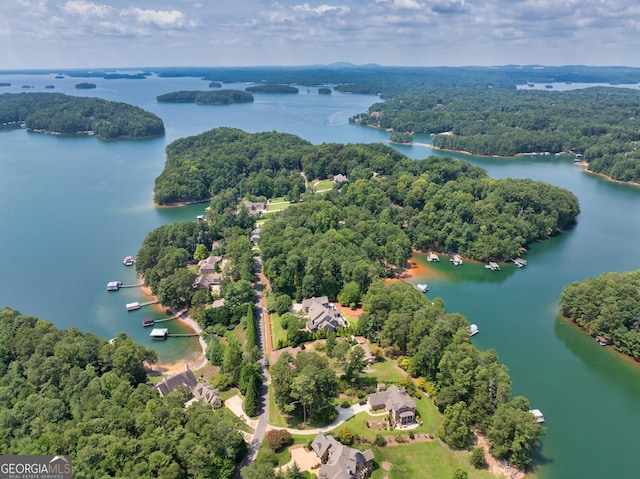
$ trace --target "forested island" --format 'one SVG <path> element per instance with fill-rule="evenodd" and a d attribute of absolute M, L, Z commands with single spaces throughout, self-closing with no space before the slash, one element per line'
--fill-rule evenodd
<path fill-rule="evenodd" d="M 561 92 L 493 89 L 441 88 L 413 96 L 397 98 L 372 105 L 367 113 L 357 115 L 349 120 L 355 123 L 417 134 L 436 134 L 432 139 L 433 146 L 448 150 L 463 151 L 478 155 L 512 156 L 528 153 L 561 153 L 582 155 L 591 171 L 603 174 L 619 181 L 640 182 L 640 120 L 636 113 L 640 105 L 640 91 L 630 89 L 596 87 Z"/>
<path fill-rule="evenodd" d="M 14 94 L 6 93 L 0 95 L 0 123 L 22 123 L 28 130 L 65 134 L 93 134 L 102 139 L 135 138 L 146 138 L 164 134 L 164 124 L 158 116 L 133 105 L 96 98 L 75 97 L 57 93 L 32 93 Z"/>
<path fill-rule="evenodd" d="M 332 92 L 330 88 L 324 87 L 322 87 L 318 89 L 318 93 L 322 95 L 331 95 Z"/>
<path fill-rule="evenodd" d="M 177 91 L 161 95 L 157 97 L 157 102 L 172 103 L 189 103 L 217 105 L 225 105 L 239 103 L 249 103 L 254 101 L 253 95 L 244 91 L 229 89 L 224 90 L 210 91 Z"/>
<path fill-rule="evenodd" d="M 296 94 L 300 91 L 296 88 L 288 85 L 274 84 L 263 84 L 245 88 L 245 91 L 255 93 L 281 94 Z"/>
<path fill-rule="evenodd" d="M 110 342 L 74 329 L 60 330 L 50 323 L 5 307 L 0 314 L 0 454 L 70 454 L 73 458 L 73 476 L 79 478 L 111 477 L 234 478 L 236 465 L 246 454 L 247 446 L 240 431 L 244 426 L 239 420 L 221 410 L 216 412 L 207 403 L 199 402 L 186 409 L 183 405 L 188 396 L 182 388 L 163 397 L 148 383 L 143 361 L 155 361 L 156 352 L 144 348 L 122 333 Z"/>
<path fill-rule="evenodd" d="M 599 341 L 603 344 L 612 343 L 616 350 L 633 358 L 640 362 L 640 270 L 622 273 L 608 272 L 597 278 L 590 278 L 580 282 L 575 282 L 568 285 L 563 289 L 560 301 L 562 315 L 574 321 L 591 335 L 599 337 Z"/>
<path fill-rule="evenodd" d="M 75 85 L 75 88 L 78 89 L 93 89 L 97 87 L 97 85 L 93 83 L 83 82 Z"/>

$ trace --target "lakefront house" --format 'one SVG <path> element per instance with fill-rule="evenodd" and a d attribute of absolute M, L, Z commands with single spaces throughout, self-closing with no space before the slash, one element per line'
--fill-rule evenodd
<path fill-rule="evenodd" d="M 333 437 L 319 432 L 312 442 L 312 448 L 322 463 L 319 470 L 317 477 L 321 479 L 367 479 L 373 469 L 373 453 L 370 449 L 363 452 L 342 444 Z"/>
<path fill-rule="evenodd" d="M 393 424 L 396 426 L 405 426 L 415 423 L 416 415 L 416 403 L 406 392 L 403 388 L 393 385 L 386 390 L 368 395 L 368 402 L 371 410 L 374 411 L 382 409 L 386 409 L 390 416 Z"/>

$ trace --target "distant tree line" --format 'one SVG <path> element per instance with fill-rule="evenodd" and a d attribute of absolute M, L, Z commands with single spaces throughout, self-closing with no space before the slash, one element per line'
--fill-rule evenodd
<path fill-rule="evenodd" d="M 597 335 L 613 342 L 614 348 L 640 362 L 640 270 L 622 273 L 608 272 L 603 274 L 597 278 L 590 278 L 580 282 L 575 282 L 565 286 L 561 294 L 560 303 L 563 316 L 570 318 L 592 335 Z"/>
<path fill-rule="evenodd" d="M 226 89 L 228 90 L 204 91 L 178 91 L 164 94 L 157 97 L 157 102 L 174 103 L 189 103 L 204 104 L 225 105 L 239 103 L 249 103 L 254 101 L 254 97 L 249 93 L 238 90 Z"/>
<path fill-rule="evenodd" d="M 591 170 L 621 181 L 640 182 L 640 151 L 637 147 L 640 137 L 640 120 L 636 113 L 640 107 L 640 92 L 631 89 L 597 87 L 560 92 L 542 91 L 458 88 L 436 88 L 419 95 L 399 98 L 372 105 L 367 113 L 356 115 L 350 121 L 360 124 L 392 129 L 398 132 L 409 132 L 434 135 L 432 143 L 435 147 L 481 155 L 513 156 L 518 154 L 545 152 L 555 153 L 566 152 L 583 154 Z"/>
<path fill-rule="evenodd" d="M 322 95 L 331 95 L 332 92 L 330 88 L 322 87 L 318 89 L 318 93 Z"/>
<path fill-rule="evenodd" d="M 154 114 L 132 105 L 95 98 L 76 97 L 57 93 L 36 93 L 14 94 L 6 93 L 0 95 L 0 123 L 11 122 L 23 122 L 28 129 L 68 134 L 91 131 L 101 139 L 132 138 L 145 138 L 164 134 L 164 125 L 161 119 Z"/>

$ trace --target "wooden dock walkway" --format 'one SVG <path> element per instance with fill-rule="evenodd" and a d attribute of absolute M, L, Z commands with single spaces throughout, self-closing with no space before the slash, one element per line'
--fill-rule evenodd
<path fill-rule="evenodd" d="M 141 284 L 122 285 L 119 286 L 119 288 L 131 288 L 140 287 L 144 286 L 144 283 L 139 283 Z"/>
<path fill-rule="evenodd" d="M 166 336 L 171 337 L 194 337 L 199 336 L 199 333 L 192 333 L 182 334 L 174 333 L 170 333 Z"/>

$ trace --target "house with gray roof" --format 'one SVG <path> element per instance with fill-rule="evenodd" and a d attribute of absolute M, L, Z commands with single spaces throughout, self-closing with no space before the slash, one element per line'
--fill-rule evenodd
<path fill-rule="evenodd" d="M 201 400 L 206 402 L 217 408 L 222 406 L 222 400 L 217 389 L 214 389 L 208 382 L 198 382 L 191 369 L 185 369 L 185 371 L 165 379 L 155 386 L 161 396 L 164 397 L 179 387 L 186 387 L 192 394 L 194 398 L 190 401 L 197 400 Z"/>
<path fill-rule="evenodd" d="M 197 277 L 194 282 L 193 285 L 194 288 L 204 289 L 219 290 L 219 288 L 223 278 L 222 274 L 216 273 L 212 273 L 208 274 L 204 274 Z"/>
<path fill-rule="evenodd" d="M 184 386 L 191 390 L 198 384 L 193 373 L 190 369 L 186 369 L 186 370 L 178 374 L 168 378 L 166 378 L 161 382 L 156 385 L 156 388 L 162 397 L 167 396 L 171 392 L 180 386 Z"/>
<path fill-rule="evenodd" d="M 214 388 L 208 383 L 205 382 L 201 383 L 198 382 L 196 386 L 192 388 L 192 394 L 196 400 L 201 400 L 210 404 L 215 408 L 218 408 L 222 406 L 222 400 L 219 394 L 219 390 Z"/>
<path fill-rule="evenodd" d="M 371 410 L 374 411 L 382 409 L 386 409 L 390 416 L 393 424 L 397 425 L 407 425 L 415 423 L 416 409 L 415 401 L 408 395 L 404 389 L 393 385 L 386 390 L 368 395 L 368 402 Z"/>
<path fill-rule="evenodd" d="M 317 477 L 321 479 L 367 479 L 373 469 L 373 461 L 374 457 L 373 453 L 370 449 L 363 452 L 353 448 L 343 445 L 333 437 L 319 432 L 312 442 L 312 448 L 322 463 L 318 473 Z"/>
<path fill-rule="evenodd" d="M 266 203 L 262 202 L 253 202 L 245 199 L 241 202 L 239 207 L 238 212 L 240 211 L 240 207 L 245 206 L 247 209 L 250 216 L 257 216 L 262 213 L 267 211 L 267 207 Z"/>
<path fill-rule="evenodd" d="M 308 313 L 308 319 L 306 322 L 306 326 L 309 331 L 314 332 L 323 329 L 335 332 L 337 328 L 342 327 L 346 325 L 346 321 L 338 308 L 333 304 L 329 302 L 327 296 L 304 299 L 302 303 L 302 310 Z"/>
<path fill-rule="evenodd" d="M 199 273 L 202 275 L 207 274 L 216 273 L 217 266 L 222 260 L 222 256 L 215 255 L 211 255 L 205 259 L 198 262 Z"/>

